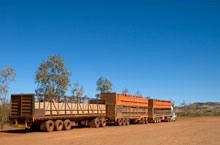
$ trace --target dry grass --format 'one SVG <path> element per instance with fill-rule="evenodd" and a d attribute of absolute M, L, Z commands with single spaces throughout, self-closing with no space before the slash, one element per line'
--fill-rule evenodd
<path fill-rule="evenodd" d="M 220 103 L 216 102 L 210 102 L 208 103 L 195 103 L 183 106 L 184 107 L 177 107 L 176 112 L 178 116 L 219 116 L 220 114 Z"/>

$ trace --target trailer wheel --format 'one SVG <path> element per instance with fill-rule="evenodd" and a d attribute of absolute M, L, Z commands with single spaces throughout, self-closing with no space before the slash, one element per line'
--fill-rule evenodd
<path fill-rule="evenodd" d="M 56 120 L 55 123 L 55 128 L 58 132 L 59 131 L 63 130 L 63 121 L 61 120 Z"/>
<path fill-rule="evenodd" d="M 130 120 L 128 119 L 126 119 L 126 124 L 127 126 L 130 125 Z"/>
<path fill-rule="evenodd" d="M 139 124 L 145 124 L 145 118 L 141 118 L 139 121 Z"/>
<path fill-rule="evenodd" d="M 101 127 L 105 127 L 106 125 L 106 119 L 105 118 L 101 118 L 100 122 L 102 123 L 100 123 Z"/>
<path fill-rule="evenodd" d="M 118 119 L 117 122 L 117 124 L 118 126 L 122 126 L 122 119 Z"/>
<path fill-rule="evenodd" d="M 148 118 L 145 118 L 144 122 L 145 120 L 145 124 L 148 124 Z"/>
<path fill-rule="evenodd" d="M 122 125 L 125 126 L 126 124 L 126 119 L 122 119 Z"/>
<path fill-rule="evenodd" d="M 93 119 L 90 123 L 90 127 L 93 128 L 99 128 L 100 126 L 100 122 L 99 118 L 97 118 Z"/>
<path fill-rule="evenodd" d="M 47 125 L 45 127 L 47 128 L 45 128 L 47 132 L 52 132 L 54 129 L 54 122 L 52 120 L 48 120 L 48 122 L 47 120 L 45 125 Z"/>
<path fill-rule="evenodd" d="M 71 128 L 71 121 L 69 120 L 65 120 L 63 124 L 64 126 L 64 130 L 70 130 Z"/>
<path fill-rule="evenodd" d="M 100 126 L 100 121 L 97 117 L 95 120 L 95 128 L 99 128 Z"/>

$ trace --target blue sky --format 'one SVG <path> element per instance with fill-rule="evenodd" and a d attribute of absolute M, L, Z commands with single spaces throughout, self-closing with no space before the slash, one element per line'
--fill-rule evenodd
<path fill-rule="evenodd" d="M 9 65 L 13 67 L 17 75 L 16 82 L 11 84 L 10 93 L 33 93 L 36 86 L 33 79 L 35 72 L 41 61 L 47 59 L 49 55 L 60 54 L 64 60 L 66 66 L 72 73 L 71 82 L 77 82 L 84 85 L 86 94 L 91 97 L 94 97 L 96 93 L 96 82 L 99 76 L 103 76 L 109 79 L 113 84 L 112 88 L 114 92 L 121 92 L 123 88 L 127 88 L 132 95 L 139 89 L 144 96 L 149 96 L 153 98 L 167 99 L 171 99 L 175 101 L 177 105 L 185 99 L 187 103 L 194 102 L 220 101 L 220 1 L 189 0 L 181 1 L 162 1 L 130 0 L 92 1 L 24 1 L 6 1 L 0 0 L 0 66 Z"/>

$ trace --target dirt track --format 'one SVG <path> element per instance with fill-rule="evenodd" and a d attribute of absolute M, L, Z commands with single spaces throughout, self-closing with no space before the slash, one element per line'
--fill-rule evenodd
<path fill-rule="evenodd" d="M 49 133 L 45 132 L 36 132 L 16 131 L 0 132 L 0 145 L 51 145 L 49 144 L 58 145 L 63 145 L 61 144 L 70 145 L 83 145 L 87 144 L 104 145 L 147 145 L 145 144 L 152 145 L 220 145 L 220 117 L 199 117 L 197 118 L 187 118 L 176 121 L 178 122 L 161 123 L 157 124 L 137 125 L 124 126 L 120 127 L 116 126 L 103 128 L 75 128 L 70 131 L 53 132 Z"/>

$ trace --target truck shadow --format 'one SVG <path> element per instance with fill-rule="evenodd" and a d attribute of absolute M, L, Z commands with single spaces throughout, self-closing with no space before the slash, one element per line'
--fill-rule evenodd
<path fill-rule="evenodd" d="M 6 130 L 0 131 L 0 132 L 5 133 L 13 133 L 17 134 L 15 133 L 22 134 L 28 133 L 32 132 L 36 132 L 37 131 L 33 131 L 25 129 L 11 129 L 13 130 L 9 129 L 11 130 Z"/>

